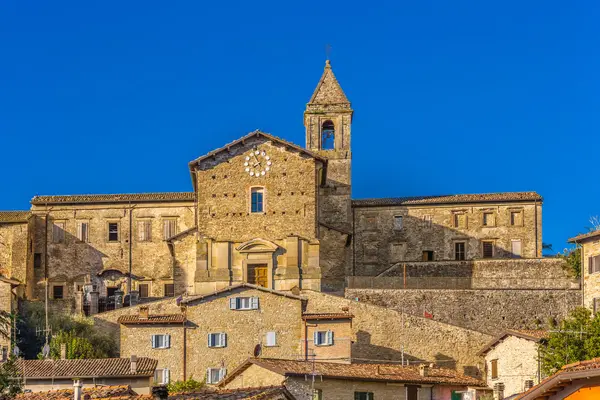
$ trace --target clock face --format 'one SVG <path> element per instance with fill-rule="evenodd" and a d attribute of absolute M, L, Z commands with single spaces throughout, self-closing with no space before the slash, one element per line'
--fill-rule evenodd
<path fill-rule="evenodd" d="M 271 170 L 272 162 L 269 155 L 267 155 L 265 151 L 254 149 L 249 153 L 245 156 L 245 160 L 244 165 L 245 170 L 250 176 L 257 177 L 263 176 Z"/>

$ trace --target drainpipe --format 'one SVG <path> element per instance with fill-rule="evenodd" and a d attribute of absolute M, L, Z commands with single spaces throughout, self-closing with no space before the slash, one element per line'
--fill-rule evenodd
<path fill-rule="evenodd" d="M 351 203 L 352 217 L 352 275 L 355 276 L 355 260 L 356 256 L 355 247 L 356 242 L 355 225 L 355 208 L 353 208 Z"/>
<path fill-rule="evenodd" d="M 183 373 L 183 381 L 187 381 L 187 328 L 186 326 L 187 318 L 184 318 L 183 327 L 183 358 L 182 362 L 183 368 L 182 367 Z"/>
<path fill-rule="evenodd" d="M 537 200 L 535 200 L 534 203 L 535 226 L 535 252 L 536 258 L 539 257 L 540 257 L 538 243 L 538 217 L 537 204 Z"/>
<path fill-rule="evenodd" d="M 132 246 L 133 240 L 132 217 L 133 207 L 131 206 L 131 202 L 129 202 L 129 273 L 127 287 L 127 292 L 130 296 L 130 304 L 131 302 L 132 280 Z"/>
<path fill-rule="evenodd" d="M 49 291 L 48 284 L 48 228 L 49 212 L 47 202 L 46 204 L 46 212 L 44 232 L 44 267 L 45 289 L 45 339 L 45 346 L 49 345 L 48 344 L 49 329 L 48 310 Z"/>
<path fill-rule="evenodd" d="M 308 361 L 308 331 L 307 322 L 308 321 L 304 320 L 304 351 L 305 361 Z"/>

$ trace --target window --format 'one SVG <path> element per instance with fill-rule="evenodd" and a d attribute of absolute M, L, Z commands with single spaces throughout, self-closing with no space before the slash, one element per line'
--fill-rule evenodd
<path fill-rule="evenodd" d="M 140 283 L 142 284 L 138 284 L 139 299 L 140 298 L 148 298 L 149 296 L 149 284 L 147 283 Z"/>
<path fill-rule="evenodd" d="M 482 252 L 483 258 L 493 258 L 494 256 L 494 242 L 492 241 L 483 241 L 482 244 Z"/>
<path fill-rule="evenodd" d="M 227 345 L 227 334 L 225 333 L 211 333 L 209 334 L 208 335 L 208 347 L 211 348 L 219 348 L 226 347 Z"/>
<path fill-rule="evenodd" d="M 229 306 L 231 310 L 251 310 L 259 308 L 259 297 L 233 297 L 229 299 Z"/>
<path fill-rule="evenodd" d="M 77 292 L 83 292 L 84 283 L 80 282 L 76 282 L 75 284 L 74 282 L 74 291 Z"/>
<path fill-rule="evenodd" d="M 151 241 L 152 235 L 152 221 L 150 220 L 142 220 L 138 221 L 138 241 L 143 242 Z"/>
<path fill-rule="evenodd" d="M 424 228 L 427 229 L 431 229 L 432 227 L 433 216 L 431 215 L 424 215 L 422 218 L 422 223 Z"/>
<path fill-rule="evenodd" d="M 600 255 L 595 255 L 597 256 L 592 256 L 588 257 L 588 273 L 591 274 L 600 272 Z"/>
<path fill-rule="evenodd" d="M 329 330 L 327 331 L 315 331 L 313 335 L 314 344 L 317 346 L 329 346 L 333 345 L 333 332 Z"/>
<path fill-rule="evenodd" d="M 488 227 L 490 227 L 495 226 L 495 222 L 494 213 L 492 212 L 484 212 L 482 215 L 482 225 Z"/>
<path fill-rule="evenodd" d="M 168 239 L 173 236 L 177 234 L 177 220 L 173 218 L 171 219 L 164 219 L 163 222 L 163 239 Z"/>
<path fill-rule="evenodd" d="M 64 286 L 62 285 L 54 285 L 52 288 L 52 298 L 55 299 L 63 299 L 64 297 Z"/>
<path fill-rule="evenodd" d="M 523 226 L 523 212 L 521 211 L 511 211 L 510 214 L 510 225 L 513 226 Z"/>
<path fill-rule="evenodd" d="M 224 368 L 208 368 L 207 370 L 206 383 L 211 384 L 215 384 L 219 382 L 225 377 L 226 373 L 226 369 Z"/>
<path fill-rule="evenodd" d="M 596 297 L 597 298 L 593 298 L 593 314 L 596 315 L 596 314 L 600 309 L 600 298 Z"/>
<path fill-rule="evenodd" d="M 156 369 L 154 373 L 154 383 L 160 385 L 165 385 L 169 383 L 170 379 L 170 373 L 168 369 Z"/>
<path fill-rule="evenodd" d="M 77 222 L 77 239 L 82 242 L 88 242 L 89 240 L 89 222 L 85 221 L 81 221 Z"/>
<path fill-rule="evenodd" d="M 521 240 L 515 239 L 517 240 L 511 240 L 511 249 L 512 257 L 515 258 L 520 258 L 521 256 Z"/>
<path fill-rule="evenodd" d="M 40 253 L 35 253 L 34 256 L 34 268 L 41 268 L 42 262 L 42 254 Z"/>
<path fill-rule="evenodd" d="M 55 221 L 53 222 L 52 231 L 52 241 L 55 243 L 63 243 L 65 239 L 65 229 L 66 223 L 63 221 Z"/>
<path fill-rule="evenodd" d="M 251 213 L 264 213 L 264 188 L 260 187 L 251 188 Z"/>
<path fill-rule="evenodd" d="M 422 254 L 422 261 L 433 261 L 434 259 L 434 251 L 426 250 L 424 250 Z"/>
<path fill-rule="evenodd" d="M 354 392 L 354 400 L 373 400 L 374 398 L 373 393 L 371 392 Z"/>
<path fill-rule="evenodd" d="M 414 385 L 407 385 L 406 388 L 406 400 L 418 400 L 418 396 L 419 392 L 418 387 Z"/>
<path fill-rule="evenodd" d="M 312 399 L 315 400 L 322 400 L 323 398 L 322 394 L 322 390 L 320 389 L 313 389 L 313 394 Z"/>
<path fill-rule="evenodd" d="M 457 260 L 461 261 L 466 259 L 465 248 L 465 242 L 455 242 L 455 260 Z"/>
<path fill-rule="evenodd" d="M 271 347 L 276 346 L 276 332 L 272 331 L 266 333 L 266 345 L 267 347 Z"/>
<path fill-rule="evenodd" d="M 163 349 L 170 348 L 170 335 L 166 334 L 159 334 L 155 335 L 152 335 L 152 348 L 155 349 Z"/>
<path fill-rule="evenodd" d="M 172 283 L 166 283 L 168 284 L 164 284 L 164 297 L 173 297 L 174 295 L 174 284 Z"/>
<path fill-rule="evenodd" d="M 403 217 L 401 216 L 394 216 L 394 230 L 398 231 L 403 229 Z"/>
<path fill-rule="evenodd" d="M 109 222 L 108 225 L 108 241 L 111 242 L 115 242 L 119 241 L 119 223 L 117 222 Z"/>
<path fill-rule="evenodd" d="M 493 379 L 497 379 L 498 377 L 498 361 L 497 359 L 491 361 L 491 378 Z"/>
<path fill-rule="evenodd" d="M 335 149 L 335 128 L 334 123 L 330 120 L 326 120 L 328 121 L 323 122 L 322 126 L 321 135 L 321 149 L 326 150 L 331 150 Z"/>
<path fill-rule="evenodd" d="M 467 224 L 466 222 L 467 220 L 467 216 L 465 213 L 459 212 L 458 213 L 454 213 L 453 218 L 453 226 L 456 228 L 466 228 Z"/>
<path fill-rule="evenodd" d="M 534 381 L 532 380 L 525 380 L 524 385 L 524 390 L 526 391 L 530 389 L 534 386 Z"/>

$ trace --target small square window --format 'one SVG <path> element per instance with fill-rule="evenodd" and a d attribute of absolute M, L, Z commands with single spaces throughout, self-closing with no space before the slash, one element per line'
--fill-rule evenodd
<path fill-rule="evenodd" d="M 276 346 L 276 332 L 272 331 L 266 333 L 266 344 L 264 344 L 268 347 L 271 347 Z"/>
<path fill-rule="evenodd" d="M 168 284 L 164 284 L 164 297 L 173 297 L 174 295 L 174 284 L 172 283 L 166 283 Z"/>
<path fill-rule="evenodd" d="M 466 259 L 465 242 L 455 242 L 455 260 L 462 261 Z"/>
<path fill-rule="evenodd" d="M 157 349 L 163 349 L 170 348 L 170 335 L 166 334 L 155 334 L 157 335 L 152 335 L 152 348 Z"/>
<path fill-rule="evenodd" d="M 64 297 L 64 286 L 60 285 L 56 285 L 52 287 L 52 298 L 55 299 L 63 299 Z"/>
<path fill-rule="evenodd" d="M 119 223 L 117 222 L 109 222 L 108 225 L 108 241 L 111 242 L 118 242 L 119 240 Z"/>
<path fill-rule="evenodd" d="M 259 297 L 231 297 L 229 300 L 229 308 L 232 310 L 251 310 L 259 308 Z"/>
<path fill-rule="evenodd" d="M 467 226 L 467 215 L 462 212 L 458 212 L 453 214 L 453 226 L 456 228 L 466 228 Z"/>
<path fill-rule="evenodd" d="M 434 261 L 434 251 L 426 250 L 424 250 L 422 254 L 422 261 Z"/>
<path fill-rule="evenodd" d="M 394 216 L 394 230 L 399 231 L 403 229 L 403 216 Z"/>
<path fill-rule="evenodd" d="M 333 332 L 329 330 L 327 331 L 315 331 L 313 335 L 313 337 L 314 345 L 319 346 L 329 346 L 333 345 Z"/>
<path fill-rule="evenodd" d="M 147 283 L 139 283 L 138 286 L 139 298 L 148 298 L 149 296 L 149 284 Z"/>
<path fill-rule="evenodd" d="M 251 188 L 251 213 L 264 213 L 264 188 L 260 187 Z"/>
<path fill-rule="evenodd" d="M 513 226 L 523 226 L 523 212 L 521 211 L 511 211 L 510 214 L 510 225 Z"/>
<path fill-rule="evenodd" d="M 206 383 L 210 384 L 214 384 L 218 383 L 225 377 L 226 373 L 226 369 L 224 368 L 208 368 L 207 371 Z"/>
<path fill-rule="evenodd" d="M 211 348 L 219 348 L 226 347 L 227 345 L 227 334 L 225 333 L 209 333 L 208 338 L 208 347 Z"/>
<path fill-rule="evenodd" d="M 422 218 L 423 227 L 426 229 L 431 229 L 432 227 L 433 216 L 431 215 L 424 215 Z"/>
<path fill-rule="evenodd" d="M 494 256 L 494 242 L 492 241 L 483 241 L 482 244 L 482 254 L 483 258 L 493 258 Z"/>
<path fill-rule="evenodd" d="M 170 379 L 170 371 L 167 369 L 156 369 L 154 373 L 154 383 L 158 384 L 159 385 L 165 385 L 169 383 Z"/>
<path fill-rule="evenodd" d="M 486 227 L 491 227 L 495 226 L 495 220 L 494 213 L 492 212 L 484 212 L 482 215 L 482 225 Z"/>

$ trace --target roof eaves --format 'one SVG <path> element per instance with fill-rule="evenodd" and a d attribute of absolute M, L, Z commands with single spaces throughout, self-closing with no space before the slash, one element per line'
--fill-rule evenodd
<path fill-rule="evenodd" d="M 569 244 L 570 243 L 579 243 L 583 241 L 585 241 L 589 239 L 594 238 L 597 236 L 600 237 L 600 229 L 597 229 L 597 230 L 583 234 L 581 234 L 572 238 L 568 239 Z"/>
<path fill-rule="evenodd" d="M 224 293 L 232 291 L 237 289 L 244 288 L 254 289 L 274 294 L 293 299 L 303 301 L 308 301 L 305 298 L 288 293 L 244 282 L 238 284 L 230 286 L 224 288 L 211 293 L 200 295 L 192 296 L 182 299 L 181 303 L 186 304 L 199 300 L 218 295 Z"/>

